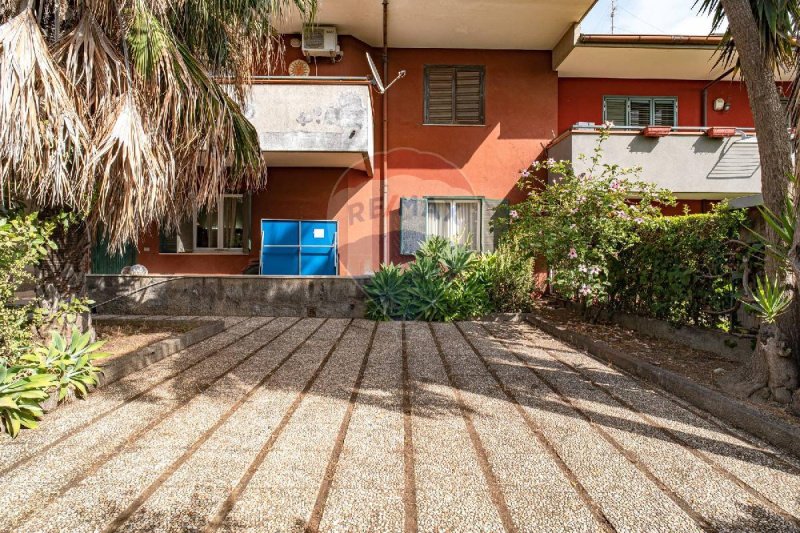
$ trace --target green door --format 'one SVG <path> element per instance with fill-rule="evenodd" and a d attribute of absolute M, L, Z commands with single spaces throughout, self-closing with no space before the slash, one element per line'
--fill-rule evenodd
<path fill-rule="evenodd" d="M 106 241 L 100 238 L 93 248 L 92 253 L 92 259 L 91 272 L 94 274 L 120 274 L 123 268 L 135 264 L 137 257 L 137 249 L 135 245 L 128 244 L 121 253 L 114 254 L 108 249 Z"/>

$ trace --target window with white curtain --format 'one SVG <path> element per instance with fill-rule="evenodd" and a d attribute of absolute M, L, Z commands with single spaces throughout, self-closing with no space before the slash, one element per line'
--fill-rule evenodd
<path fill-rule="evenodd" d="M 462 244 L 476 251 L 480 251 L 480 201 L 468 199 L 447 199 L 438 198 L 428 199 L 427 220 L 427 236 L 440 236 L 448 239 L 455 243 Z"/>
<path fill-rule="evenodd" d="M 244 214 L 244 199 L 242 194 L 226 194 L 220 196 L 216 205 L 213 209 L 201 208 L 195 214 L 195 249 L 220 250 L 241 250 L 243 246 Z"/>

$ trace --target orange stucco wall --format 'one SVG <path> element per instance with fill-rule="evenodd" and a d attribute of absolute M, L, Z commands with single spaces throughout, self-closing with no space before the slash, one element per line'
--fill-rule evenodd
<path fill-rule="evenodd" d="M 542 157 L 548 141 L 578 121 L 602 121 L 602 96 L 609 94 L 678 96 L 680 125 L 700 125 L 700 92 L 705 82 L 642 80 L 615 80 L 559 79 L 551 67 L 551 52 L 541 51 L 392 49 L 389 53 L 391 78 L 399 69 L 408 72 L 388 93 L 388 165 L 390 261 L 400 262 L 410 259 L 399 254 L 400 198 L 407 196 L 479 196 L 516 202 L 522 198 L 516 186 L 520 171 Z M 140 239 L 138 260 L 154 273 L 238 274 L 259 255 L 261 218 L 330 219 L 339 220 L 340 274 L 357 275 L 377 270 L 381 256 L 380 223 L 382 144 L 382 96 L 373 93 L 373 109 L 376 151 L 373 178 L 358 170 L 319 168 L 270 168 L 267 189 L 253 195 L 252 229 L 253 249 L 250 254 L 160 254 L 156 227 Z M 431 126 L 423 124 L 423 71 L 426 64 L 484 65 L 485 69 L 485 126 Z M 321 58 L 311 66 L 313 76 L 367 76 L 369 72 L 364 54 L 368 50 L 380 65 L 381 52 L 349 36 L 339 36 L 344 58 L 336 63 Z M 732 102 L 732 109 L 726 115 L 709 110 L 709 125 L 752 126 L 745 90 L 738 84 L 723 82 L 709 90 L 709 101 L 721 96 Z M 287 45 L 283 61 L 269 73 L 283 75 L 287 64 L 301 56 L 300 50 Z M 705 212 L 709 207 L 702 201 L 684 202 L 692 212 Z M 683 213 L 683 205 L 670 210 L 669 214 Z"/>
<path fill-rule="evenodd" d="M 544 147 L 552 136 L 557 126 L 557 75 L 551 70 L 551 52 L 393 49 L 390 54 L 390 73 L 405 69 L 408 75 L 390 90 L 389 97 L 389 201 L 391 259 L 396 262 L 409 259 L 399 255 L 399 200 L 404 196 L 446 195 L 459 196 L 483 196 L 494 199 L 520 200 L 516 186 L 520 171 L 542 156 Z M 423 69 L 426 64 L 461 64 L 485 66 L 485 126 L 428 126 L 423 124 Z"/>

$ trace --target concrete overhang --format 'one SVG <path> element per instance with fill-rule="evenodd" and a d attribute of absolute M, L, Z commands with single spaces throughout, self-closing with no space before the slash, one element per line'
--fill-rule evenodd
<path fill-rule="evenodd" d="M 389 46 L 400 48 L 518 49 L 523 50 L 551 50 L 570 26 L 584 18 L 597 0 L 388 0 L 388 24 Z M 381 0 L 319 0 L 316 23 L 336 25 L 340 34 L 350 34 L 372 46 L 381 46 L 383 31 L 383 8 Z M 299 33 L 302 27 L 302 18 L 295 13 L 277 26 L 282 33 Z"/>
<path fill-rule="evenodd" d="M 553 68 L 558 71 L 559 77 L 582 78 L 647 79 L 713 80 L 723 75 L 729 66 L 718 63 L 717 51 L 721 42 L 721 35 L 701 36 L 653 35 L 581 35 L 576 25 L 564 35 L 554 50 Z M 776 80 L 790 81 L 789 73 L 776 73 Z"/>
<path fill-rule="evenodd" d="M 364 78 L 322 78 L 318 77 L 300 78 L 269 77 L 255 79 L 244 109 L 245 115 L 256 128 L 263 157 L 269 167 L 323 167 L 360 169 L 373 176 L 374 156 L 374 125 L 371 84 Z"/>

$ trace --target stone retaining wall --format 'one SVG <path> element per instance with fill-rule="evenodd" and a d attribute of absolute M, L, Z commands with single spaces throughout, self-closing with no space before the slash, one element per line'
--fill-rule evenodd
<path fill-rule="evenodd" d="M 299 277 L 160 275 L 135 276 L 92 275 L 88 279 L 90 297 L 94 300 L 97 314 L 119 314 L 193 316 L 281 316 L 358 318 L 364 315 L 366 300 L 362 287 L 370 277 Z"/>

